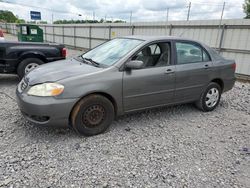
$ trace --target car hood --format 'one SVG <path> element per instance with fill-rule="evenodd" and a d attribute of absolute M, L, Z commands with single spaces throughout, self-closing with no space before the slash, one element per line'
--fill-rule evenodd
<path fill-rule="evenodd" d="M 97 67 L 83 63 L 73 58 L 71 59 L 63 60 L 54 62 L 43 65 L 40 66 L 35 69 L 26 75 L 25 78 L 28 81 L 29 85 L 34 85 L 40 83 L 50 82 L 54 82 L 67 78 L 80 75 L 86 75 L 92 73 L 99 72 L 97 71 L 103 70 L 103 68 Z"/>

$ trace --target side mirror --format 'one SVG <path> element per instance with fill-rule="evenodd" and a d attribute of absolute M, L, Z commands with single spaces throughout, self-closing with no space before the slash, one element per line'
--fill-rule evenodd
<path fill-rule="evenodd" d="M 125 68 L 130 70 L 133 69 L 139 69 L 143 68 L 144 62 L 139 60 L 134 60 L 130 61 L 125 64 Z"/>

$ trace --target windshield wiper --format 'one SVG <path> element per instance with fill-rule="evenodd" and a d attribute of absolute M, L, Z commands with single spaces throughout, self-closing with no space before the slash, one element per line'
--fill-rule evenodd
<path fill-rule="evenodd" d="M 95 61 L 90 58 L 85 58 L 81 56 L 80 56 L 83 60 L 89 64 L 91 64 L 97 67 L 101 66 L 99 65 L 101 64 Z"/>

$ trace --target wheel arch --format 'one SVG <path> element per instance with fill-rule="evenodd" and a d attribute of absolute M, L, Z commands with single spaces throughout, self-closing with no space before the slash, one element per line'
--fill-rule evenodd
<path fill-rule="evenodd" d="M 116 115 L 117 117 L 118 109 L 117 103 L 113 96 L 105 92 L 100 91 L 96 92 L 98 91 L 90 93 L 89 93 L 85 95 L 84 95 L 76 101 L 71 110 L 69 117 L 69 122 L 71 125 L 71 118 L 73 111 L 76 106 L 82 99 L 91 95 L 99 95 L 103 96 L 109 100 L 112 104 L 114 108 L 115 113 L 115 117 Z"/>
<path fill-rule="evenodd" d="M 223 80 L 219 78 L 216 78 L 210 81 L 216 83 L 221 87 L 221 91 L 225 90 L 224 89 L 224 84 Z"/>
<path fill-rule="evenodd" d="M 47 62 L 47 60 L 44 54 L 40 53 L 33 52 L 29 52 L 27 53 L 23 53 L 19 58 L 19 63 L 20 63 L 24 60 L 30 58 L 35 58 L 39 59 L 45 63 Z"/>

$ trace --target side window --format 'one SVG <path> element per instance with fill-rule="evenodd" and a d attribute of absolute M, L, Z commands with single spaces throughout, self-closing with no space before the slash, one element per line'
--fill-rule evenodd
<path fill-rule="evenodd" d="M 203 50 L 203 61 L 205 62 L 210 61 L 210 58 L 207 53 Z"/>
<path fill-rule="evenodd" d="M 162 42 L 158 43 L 152 44 L 143 48 L 142 50 L 132 57 L 132 60 L 138 60 L 143 61 L 144 65 L 144 68 L 152 67 L 156 67 L 165 66 L 170 64 L 170 43 L 166 42 Z"/>
<path fill-rule="evenodd" d="M 210 59 L 207 53 L 199 46 L 194 44 L 182 42 L 176 42 L 177 61 L 177 64 L 183 64 L 194 63 L 206 61 L 209 61 Z"/>
<path fill-rule="evenodd" d="M 161 52 L 160 48 L 158 44 L 154 44 L 149 46 L 151 50 L 151 54 L 153 55 L 157 55 L 161 54 Z"/>

